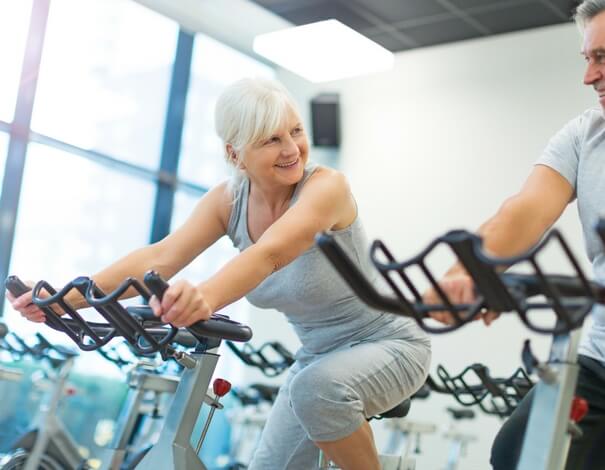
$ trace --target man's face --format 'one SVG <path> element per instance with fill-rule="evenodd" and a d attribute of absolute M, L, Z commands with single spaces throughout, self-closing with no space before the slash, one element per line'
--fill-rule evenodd
<path fill-rule="evenodd" d="M 585 58 L 587 65 L 586 71 L 584 77 L 584 84 L 593 86 L 598 95 L 599 102 L 605 113 L 605 12 L 602 12 L 589 21 L 585 26 L 582 54 Z"/>

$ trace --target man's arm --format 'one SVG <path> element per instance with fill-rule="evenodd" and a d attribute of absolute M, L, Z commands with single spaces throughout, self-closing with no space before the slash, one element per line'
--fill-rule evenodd
<path fill-rule="evenodd" d="M 523 253 L 539 241 L 545 233 L 559 218 L 574 195 L 574 187 L 559 173 L 546 165 L 536 165 L 519 192 L 506 200 L 495 214 L 479 227 L 478 232 L 483 239 L 484 249 L 491 255 L 502 257 L 514 256 Z M 439 283 L 453 303 L 472 303 L 475 296 L 473 283 L 461 263 L 456 263 L 447 272 Z M 447 323 L 451 320 L 449 312 L 437 312 L 430 315 L 437 320 Z M 431 289 L 425 296 L 426 303 L 441 303 L 439 299 Z M 483 318 L 488 325 L 496 316 L 491 313 Z"/>
<path fill-rule="evenodd" d="M 571 184 L 556 171 L 547 166 L 541 165 L 536 165 L 519 192 L 506 200 L 501 206 L 495 215 L 482 224 L 478 230 L 479 235 L 483 238 L 484 249 L 489 253 L 495 256 L 506 257 L 521 254 L 539 241 L 545 233 L 559 218 L 573 197 L 574 190 Z M 461 265 L 457 264 L 450 271 L 463 269 Z"/>
<path fill-rule="evenodd" d="M 198 287 L 203 293 L 213 311 L 217 310 L 239 299 L 253 289 L 271 274 L 287 265 L 311 247 L 315 242 L 315 236 L 318 232 L 350 224 L 355 217 L 356 209 L 347 181 L 342 174 L 333 170 L 321 169 L 310 178 L 302 189 L 298 201 L 265 231 L 257 242 L 243 251 L 224 266 L 214 275 Z"/>

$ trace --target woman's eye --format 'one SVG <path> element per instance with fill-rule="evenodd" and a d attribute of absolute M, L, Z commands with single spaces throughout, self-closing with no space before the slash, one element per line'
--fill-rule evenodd
<path fill-rule="evenodd" d="M 297 127 L 292 130 L 291 135 L 297 135 L 303 132 L 303 131 L 302 127 Z"/>
<path fill-rule="evenodd" d="M 275 143 L 279 141 L 279 137 L 275 136 L 273 136 L 264 143 L 269 144 Z"/>

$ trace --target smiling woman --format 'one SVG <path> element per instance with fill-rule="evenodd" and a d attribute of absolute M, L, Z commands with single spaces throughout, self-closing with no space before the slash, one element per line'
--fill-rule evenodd
<path fill-rule="evenodd" d="M 343 469 L 377 469 L 379 465 L 371 431 L 364 418 L 399 403 L 420 386 L 428 366 L 430 351 L 428 338 L 409 321 L 366 309 L 336 277 L 314 245 L 314 236 L 318 231 L 331 230 L 354 254 L 362 270 L 369 272 L 363 252 L 367 243 L 347 181 L 341 173 L 310 163 L 308 141 L 295 102 L 279 83 L 260 79 L 244 79 L 227 88 L 217 103 L 216 116 L 217 133 L 223 140 L 226 158 L 235 170 L 233 178 L 215 196 L 227 201 L 227 209 L 221 211 L 227 234 L 241 253 L 199 288 L 210 306 L 219 307 L 243 294 L 254 305 L 261 308 L 274 308 L 284 313 L 303 345 L 273 408 L 258 449 L 248 469 L 281 468 L 313 468 L 317 461 L 320 448 Z M 362 340 L 365 346 L 350 349 Z"/>
<path fill-rule="evenodd" d="M 227 161 L 235 167 L 235 177 L 210 189 L 197 203 L 187 221 L 160 242 L 134 250 L 91 278 L 106 291 L 113 291 L 126 277 L 143 278 L 145 272 L 154 268 L 163 278 L 171 278 L 226 235 L 239 252 L 205 279 L 179 280 L 170 284 L 161 301 L 152 296 L 149 303 L 156 316 L 177 327 L 187 327 L 244 297 L 257 307 L 278 309 L 285 315 L 303 344 L 274 405 L 250 469 L 285 468 L 313 468 L 318 461 L 320 448 L 344 470 L 379 470 L 379 461 L 367 418 L 395 407 L 419 389 L 426 378 L 430 357 L 430 341 L 412 320 L 369 309 L 347 287 L 314 244 L 316 233 L 330 229 L 369 278 L 376 281 L 365 255 L 366 239 L 347 180 L 342 173 L 309 162 L 309 143 L 295 103 L 282 85 L 263 79 L 242 79 L 226 88 L 216 105 L 216 126 Z M 16 298 L 9 296 L 13 306 L 31 321 L 42 321 L 45 314 L 32 304 L 31 292 Z M 77 309 L 87 304 L 73 290 L 64 299 Z"/>
<path fill-rule="evenodd" d="M 229 186 L 234 189 L 244 176 L 248 168 L 252 169 L 252 174 L 256 175 L 256 170 L 260 171 L 258 184 L 264 186 L 263 175 L 272 177 L 278 175 L 286 179 L 285 184 L 293 184 L 299 181 L 308 158 L 308 143 L 295 102 L 284 88 L 276 82 L 262 79 L 244 79 L 235 83 L 222 95 L 217 104 L 215 118 L 217 134 L 225 144 L 225 158 L 235 171 Z"/>

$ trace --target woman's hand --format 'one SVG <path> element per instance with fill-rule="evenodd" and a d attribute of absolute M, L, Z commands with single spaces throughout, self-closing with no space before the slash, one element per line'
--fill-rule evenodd
<path fill-rule="evenodd" d="M 32 322 L 41 323 L 45 322 L 46 318 L 45 314 L 39 307 L 32 303 L 32 289 L 19 297 L 15 297 L 8 291 L 6 291 L 6 295 L 13 308 L 20 313 L 23 317 Z M 26 281 L 25 284 L 31 288 L 33 287 L 34 283 L 30 281 Z"/>
<path fill-rule="evenodd" d="M 201 320 L 208 320 L 211 316 L 213 312 L 201 291 L 189 282 L 184 280 L 180 280 L 171 285 L 164 293 L 161 303 L 154 295 L 150 300 L 149 304 L 156 316 L 160 317 L 163 322 L 172 324 L 176 327 L 184 327 L 189 326 Z"/>

